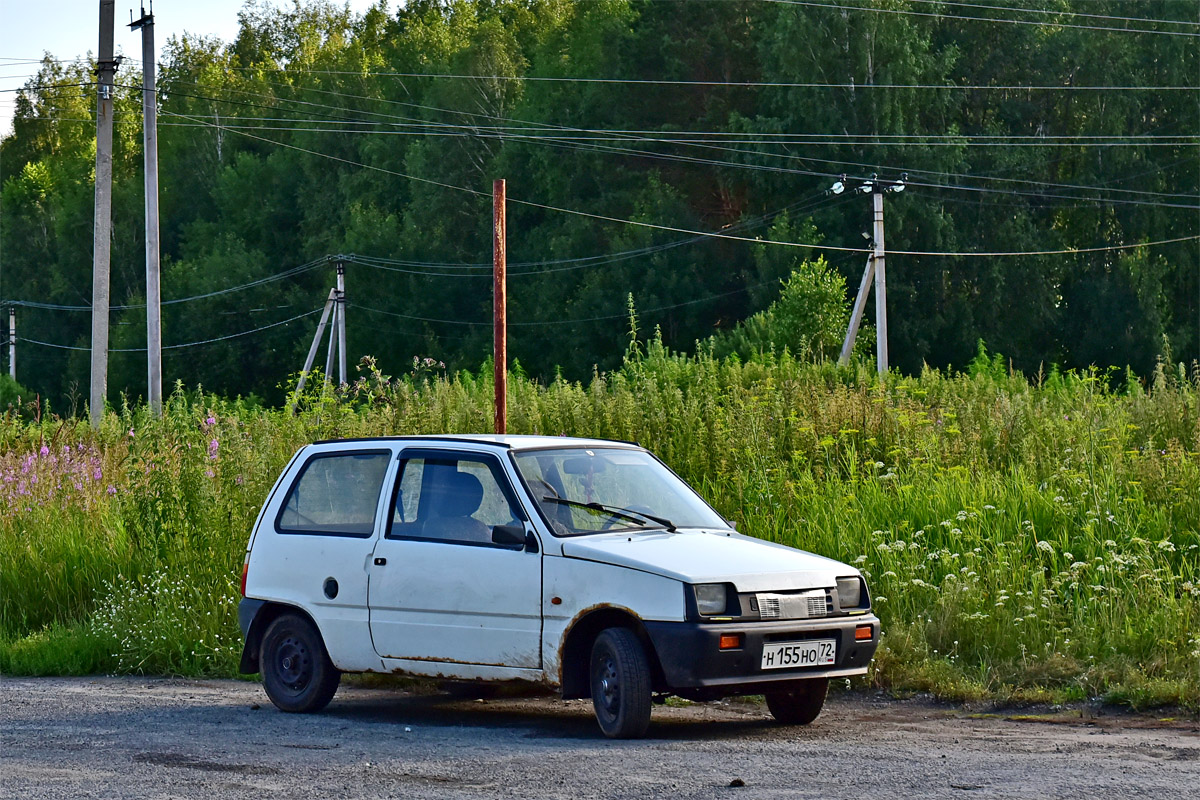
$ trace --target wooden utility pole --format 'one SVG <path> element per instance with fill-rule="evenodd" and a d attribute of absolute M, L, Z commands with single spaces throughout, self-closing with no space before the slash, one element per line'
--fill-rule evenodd
<path fill-rule="evenodd" d="M 157 124 L 156 113 L 156 82 L 154 34 L 154 17 L 142 8 L 142 17 L 129 25 L 132 30 L 142 30 L 144 167 L 145 199 L 147 338 L 148 382 L 148 400 L 153 416 L 160 416 L 162 412 L 160 258 L 158 188 Z"/>
<path fill-rule="evenodd" d="M 883 189 L 876 181 L 872 195 L 874 223 L 873 228 L 874 251 L 873 258 L 876 307 L 877 361 L 877 369 L 880 376 L 884 376 L 889 372 L 888 353 L 885 260 L 883 206 Z"/>
<path fill-rule="evenodd" d="M 112 130 L 114 79 L 117 64 L 113 59 L 114 36 L 114 0 L 99 0 L 99 41 L 97 66 L 98 86 L 97 113 L 97 141 L 95 177 L 94 248 L 91 348 L 90 419 L 93 428 L 99 429 L 106 405 L 108 347 L 111 238 Z"/>
<path fill-rule="evenodd" d="M 507 382 L 506 301 L 506 183 L 503 178 L 493 182 L 493 245 L 494 267 L 494 376 L 495 408 L 494 425 L 496 434 L 505 434 L 507 430 Z"/>

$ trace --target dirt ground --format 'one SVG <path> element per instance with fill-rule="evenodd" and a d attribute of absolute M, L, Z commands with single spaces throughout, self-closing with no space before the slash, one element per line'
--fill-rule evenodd
<path fill-rule="evenodd" d="M 988 714 L 922 701 L 863 695 L 834 696 L 817 722 L 802 729 L 774 725 L 763 705 L 744 702 L 656 707 L 648 739 L 615 743 L 601 737 L 587 702 L 534 698 L 475 700 L 405 690 L 344 686 L 327 710 L 314 716 L 278 713 L 256 683 L 132 678 L 32 679 L 0 678 L 0 798 L 500 798 L 895 798 L 1195 798 L 1200 795 L 1200 723 L 1195 718 L 1163 719 L 1154 716 L 1077 710 Z"/>

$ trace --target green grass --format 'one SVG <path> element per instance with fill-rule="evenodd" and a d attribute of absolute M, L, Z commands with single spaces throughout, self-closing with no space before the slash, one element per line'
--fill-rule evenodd
<path fill-rule="evenodd" d="M 1133 706 L 1200 704 L 1200 394 L 1196 377 L 1169 370 L 1116 392 L 1100 374 L 1056 374 L 1032 382 L 981 360 L 968 374 L 878 378 L 868 369 L 805 364 L 784 357 L 765 364 L 676 356 L 653 344 L 614 373 L 597 375 L 589 382 L 540 384 L 510 376 L 510 431 L 637 440 L 657 453 L 747 533 L 815 551 L 858 565 L 867 576 L 886 634 L 869 683 L 899 691 L 928 691 L 950 699 L 1104 699 Z M 248 532 L 273 480 L 298 446 L 321 437 L 488 431 L 491 425 L 491 382 L 474 376 L 388 378 L 367 367 L 366 376 L 341 398 L 315 388 L 295 414 L 177 390 L 158 421 L 140 407 L 111 412 L 97 433 L 78 420 L 0 421 L 0 673 L 109 672 L 229 676 L 237 666 L 236 583 Z"/>

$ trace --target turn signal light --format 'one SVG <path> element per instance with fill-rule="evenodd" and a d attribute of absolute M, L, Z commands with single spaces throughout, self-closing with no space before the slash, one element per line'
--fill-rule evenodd
<path fill-rule="evenodd" d="M 742 634 L 721 634 L 719 638 L 719 650 L 727 650 L 738 649 L 742 647 Z"/>
<path fill-rule="evenodd" d="M 240 583 L 241 596 L 245 597 L 248 573 L 248 559 L 244 561 Z"/>
<path fill-rule="evenodd" d="M 855 632 L 855 640 L 861 641 L 862 640 L 871 640 L 873 632 L 871 625 L 857 626 Z"/>

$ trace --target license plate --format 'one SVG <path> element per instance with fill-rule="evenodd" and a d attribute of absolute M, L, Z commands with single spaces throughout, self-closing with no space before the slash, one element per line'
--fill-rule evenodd
<path fill-rule="evenodd" d="M 814 666 L 833 665 L 836 659 L 836 640 L 832 639 L 789 642 L 772 642 L 764 643 L 761 665 L 761 669 L 801 668 Z"/>

